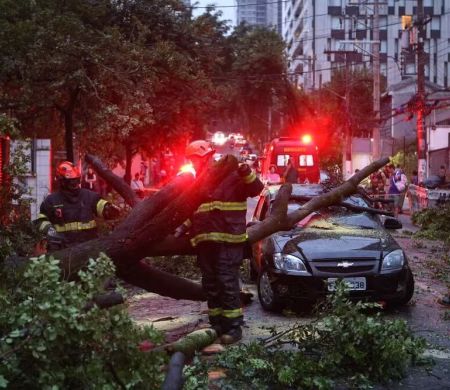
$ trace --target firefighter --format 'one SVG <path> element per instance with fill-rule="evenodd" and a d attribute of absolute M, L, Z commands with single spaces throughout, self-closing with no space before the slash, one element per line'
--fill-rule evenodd
<path fill-rule="evenodd" d="M 216 188 L 210 189 L 207 198 L 194 213 L 190 220 L 190 229 L 191 243 L 195 248 L 202 275 L 202 285 L 207 297 L 209 322 L 221 337 L 221 343 L 230 344 L 242 339 L 243 313 L 240 300 L 239 271 L 244 255 L 244 249 L 247 241 L 246 224 L 247 197 L 257 196 L 264 186 L 247 164 L 240 164 L 238 168 L 223 179 Z M 197 175 L 201 174 L 209 165 L 214 163 L 213 157 L 214 151 L 208 142 L 198 139 L 187 146 L 185 155 L 191 162 Z M 180 236 L 180 231 L 176 231 L 176 235 Z"/>
<path fill-rule="evenodd" d="M 96 238 L 97 238 L 97 229 L 95 217 L 102 217 L 106 219 L 113 219 L 119 217 L 119 208 L 103 199 L 95 192 L 81 188 L 81 175 L 79 169 L 73 163 L 66 161 L 60 164 L 57 168 L 56 175 L 59 187 L 58 191 L 51 194 L 46 197 L 40 207 L 40 212 L 35 222 L 39 231 L 45 235 L 47 239 L 47 249 L 51 251 L 55 250 Z"/>

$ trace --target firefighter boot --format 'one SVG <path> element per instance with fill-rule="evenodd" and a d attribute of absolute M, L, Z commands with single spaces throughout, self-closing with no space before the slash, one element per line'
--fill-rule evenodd
<path fill-rule="evenodd" d="M 221 325 L 220 317 L 218 316 L 214 316 L 216 317 L 209 317 L 209 320 L 211 328 L 215 330 L 217 334 L 217 337 L 221 337 L 221 336 L 224 332 L 223 333 L 223 328 Z"/>
<path fill-rule="evenodd" d="M 235 343 L 240 340 L 241 340 L 242 336 L 242 328 L 239 326 L 233 326 L 225 333 L 221 336 L 221 343 L 224 344 L 231 344 Z"/>

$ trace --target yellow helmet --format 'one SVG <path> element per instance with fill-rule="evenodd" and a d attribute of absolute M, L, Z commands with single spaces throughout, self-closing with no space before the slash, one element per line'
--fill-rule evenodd
<path fill-rule="evenodd" d="M 208 155 L 213 154 L 215 151 L 207 141 L 201 140 L 198 140 L 191 142 L 186 148 L 185 152 L 185 156 L 188 158 L 193 156 L 204 157 Z"/>

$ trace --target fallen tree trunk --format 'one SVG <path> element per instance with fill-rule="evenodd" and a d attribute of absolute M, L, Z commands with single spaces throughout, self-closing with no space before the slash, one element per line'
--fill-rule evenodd
<path fill-rule="evenodd" d="M 226 156 L 213 168 L 195 179 L 190 175 L 181 175 L 152 196 L 142 201 L 137 201 L 130 194 L 131 189 L 119 178 L 102 166 L 99 160 L 90 155 L 89 162 L 103 174 L 103 178 L 120 191 L 130 205 L 136 202 L 128 217 L 108 236 L 92 240 L 51 254 L 59 260 L 64 278 L 72 279 L 76 278 L 78 271 L 84 268 L 90 258 L 96 258 L 100 252 L 106 253 L 115 264 L 118 276 L 129 283 L 149 291 L 179 299 L 205 300 L 204 294 L 199 284 L 155 269 L 141 260 L 148 256 L 164 256 L 178 254 L 192 254 L 193 250 L 187 238 L 177 239 L 170 234 L 195 211 L 205 198 L 206 190 L 213 187 L 231 171 L 237 168 L 237 160 L 231 156 Z M 254 243 L 275 232 L 288 229 L 312 212 L 323 207 L 341 202 L 345 197 L 357 192 L 357 186 L 360 181 L 386 164 L 390 160 L 386 158 L 375 162 L 360 171 L 349 180 L 333 190 L 306 203 L 300 210 L 287 214 L 287 205 L 292 188 L 289 184 L 283 185 L 280 189 L 274 205 L 275 212 L 267 219 L 247 229 L 250 244 Z"/>

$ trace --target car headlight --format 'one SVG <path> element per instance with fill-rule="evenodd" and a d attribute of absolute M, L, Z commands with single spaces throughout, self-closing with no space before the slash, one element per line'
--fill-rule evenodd
<path fill-rule="evenodd" d="M 400 248 L 391 252 L 384 257 L 382 264 L 382 270 L 385 270 L 398 269 L 403 267 L 405 260 L 403 252 Z"/>
<path fill-rule="evenodd" d="M 277 269 L 287 271 L 294 271 L 297 273 L 309 274 L 305 265 L 303 261 L 299 258 L 295 256 L 287 254 L 278 253 L 274 253 L 273 257 L 275 266 Z"/>

